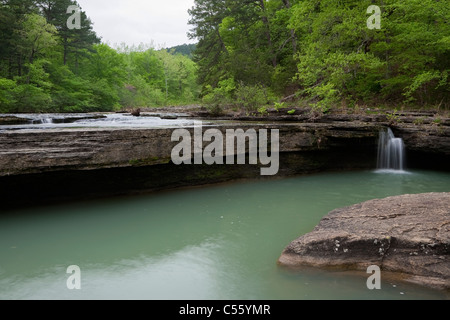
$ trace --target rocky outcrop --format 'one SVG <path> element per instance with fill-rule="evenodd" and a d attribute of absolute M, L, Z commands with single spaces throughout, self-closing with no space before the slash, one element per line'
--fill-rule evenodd
<path fill-rule="evenodd" d="M 116 195 L 124 195 L 189 186 L 195 186 L 244 179 L 261 179 L 261 165 L 227 165 L 175 165 L 171 160 L 172 148 L 179 143 L 170 141 L 173 131 L 179 127 L 154 129 L 84 128 L 33 130 L 6 130 L 0 133 L 0 193 L 2 197 L 2 208 L 33 205 Z M 332 170 L 370 169 L 376 166 L 377 141 L 380 128 L 377 124 L 350 123 L 311 124 L 307 123 L 272 124 L 259 123 L 236 123 L 204 126 L 203 130 L 217 128 L 225 134 L 228 129 L 256 129 L 280 129 L 280 153 L 278 177 Z M 193 128 L 187 128 L 193 136 Z"/>
<path fill-rule="evenodd" d="M 331 163 L 331 169 L 335 169 L 335 165 L 344 166 L 344 161 L 338 164 L 339 160 L 345 160 L 340 155 L 334 159 L 332 153 L 348 154 L 344 157 L 356 158 L 361 164 L 355 168 L 375 167 L 376 151 L 379 132 L 382 127 L 391 126 L 396 136 L 404 139 L 407 150 L 412 155 L 408 157 L 408 167 L 439 169 L 448 169 L 448 158 L 450 154 L 450 127 L 446 118 L 439 119 L 439 123 L 432 123 L 433 116 L 417 118 L 415 122 L 410 118 L 417 115 L 401 115 L 396 124 L 390 125 L 387 121 L 386 115 L 346 114 L 322 115 L 318 118 L 311 119 L 311 114 L 299 108 L 296 115 L 289 115 L 285 112 L 272 111 L 268 117 L 250 116 L 245 122 L 242 117 L 232 122 L 221 122 L 217 124 L 208 124 L 208 130 L 213 126 L 225 133 L 227 129 L 280 129 L 280 153 L 316 153 L 317 157 L 314 170 L 327 169 Z M 175 128 L 159 129 L 124 129 L 68 128 L 64 129 L 0 131 L 0 176 L 70 170 L 86 170 L 146 166 L 170 162 L 171 151 L 175 144 L 171 142 L 171 134 Z M 168 114 L 178 117 L 201 116 L 201 111 L 192 111 L 184 108 L 176 111 L 186 110 L 184 114 Z M 24 121 L 18 118 L 4 118 L 5 121 Z M 83 115 L 88 118 L 103 117 L 103 115 Z M 329 152 L 328 160 L 322 155 Z M 155 115 L 143 112 L 142 116 Z M 61 120 L 53 118 L 54 123 Z M 294 167 L 293 173 L 299 173 Z M 299 166 L 304 166 L 300 161 Z M 157 114 L 161 116 L 166 113 Z"/>
<path fill-rule="evenodd" d="M 179 126 L 159 128 L 76 128 L 72 128 L 30 129 L 13 130 L 0 128 L 0 191 L 3 208 L 8 201 L 12 207 L 24 203 L 25 198 L 30 204 L 38 201 L 51 202 L 66 199 L 74 200 L 81 198 L 135 193 L 187 186 L 195 186 L 241 179 L 261 179 L 261 165 L 191 165 L 174 165 L 171 160 L 172 149 L 178 142 L 171 142 L 172 132 Z M 309 119 L 311 115 L 298 110 L 299 115 L 274 116 L 275 122 L 261 121 L 254 117 L 248 121 L 238 120 L 217 122 L 208 118 L 204 123 L 203 130 L 217 128 L 224 134 L 230 129 L 256 129 L 278 129 L 280 134 L 280 161 L 278 177 L 312 173 L 330 170 L 376 169 L 378 136 L 381 129 L 388 126 L 385 115 L 326 115 L 316 119 Z M 444 121 L 439 125 L 405 122 L 392 127 L 396 136 L 405 139 L 407 150 L 407 168 L 449 169 L 450 148 L 449 144 L 450 128 Z M 156 110 L 162 114 L 179 117 L 200 116 L 189 109 Z M 105 117 L 99 114 L 52 116 L 52 122 L 77 120 L 81 117 Z M 141 112 L 141 116 L 157 116 L 154 110 Z M 194 128 L 185 128 L 193 134 Z"/>
<path fill-rule="evenodd" d="M 446 125 L 436 125 L 438 124 L 430 125 L 420 125 L 401 123 L 403 124 L 397 124 L 392 127 L 395 134 L 403 139 L 406 146 L 411 151 L 433 154 L 441 154 L 446 156 L 450 156 L 450 126 Z"/>
<path fill-rule="evenodd" d="M 172 148 L 179 143 L 171 141 L 171 136 L 175 128 L 145 129 L 110 129 L 88 128 L 35 130 L 4 131 L 0 133 L 0 177 L 20 174 L 39 173 L 66 170 L 85 170 L 147 166 L 170 163 Z M 280 125 L 272 124 L 237 123 L 214 125 L 226 136 L 226 130 L 233 129 L 241 129 L 245 131 L 249 129 L 276 129 L 280 130 L 280 153 L 309 152 L 346 152 L 351 155 L 348 147 L 366 151 L 361 154 L 368 154 L 371 159 L 375 159 L 377 139 L 380 128 L 377 124 L 347 123 L 319 124 L 286 124 Z M 358 161 L 367 164 L 359 155 Z M 213 127 L 209 125 L 204 127 L 204 131 Z M 193 128 L 187 128 L 193 136 Z M 319 164 L 316 169 L 321 169 Z"/>
<path fill-rule="evenodd" d="M 279 260 L 280 265 L 292 267 L 306 266 L 366 271 L 369 266 L 376 265 L 386 272 L 392 272 L 400 276 L 405 280 L 433 287 L 450 289 L 450 193 L 430 193 L 428 194 L 406 195 L 368 201 L 363 203 L 332 211 L 325 217 L 313 231 L 295 240 L 285 248 Z"/>

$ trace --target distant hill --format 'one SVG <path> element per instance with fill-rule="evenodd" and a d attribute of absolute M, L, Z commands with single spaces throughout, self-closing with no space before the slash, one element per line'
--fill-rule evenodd
<path fill-rule="evenodd" d="M 167 48 L 168 51 L 173 53 L 174 54 L 180 54 L 190 57 L 188 58 L 192 58 L 193 52 L 194 52 L 196 48 L 196 44 L 182 44 L 184 45 L 180 45 L 169 48 Z"/>

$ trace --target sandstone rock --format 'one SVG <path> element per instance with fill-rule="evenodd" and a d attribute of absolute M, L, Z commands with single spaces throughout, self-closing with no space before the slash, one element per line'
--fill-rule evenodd
<path fill-rule="evenodd" d="M 424 285 L 450 290 L 450 193 L 428 193 L 430 194 L 406 195 L 370 201 L 333 211 L 323 218 L 317 227 L 311 232 L 295 240 L 285 248 L 279 260 L 280 265 L 293 267 L 304 266 L 350 270 L 366 270 L 371 265 L 378 265 L 384 271 L 393 272 L 406 280 Z"/>

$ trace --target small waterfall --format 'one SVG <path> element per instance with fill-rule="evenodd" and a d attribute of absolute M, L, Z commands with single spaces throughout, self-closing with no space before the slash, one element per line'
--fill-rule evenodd
<path fill-rule="evenodd" d="M 378 169 L 383 169 L 404 171 L 405 153 L 405 148 L 403 140 L 400 138 L 396 138 L 390 128 L 385 131 L 381 131 L 380 133 L 378 149 L 378 164 L 377 162 Z"/>
<path fill-rule="evenodd" d="M 42 124 L 52 124 L 53 122 L 54 121 L 50 118 L 42 118 L 41 121 Z"/>

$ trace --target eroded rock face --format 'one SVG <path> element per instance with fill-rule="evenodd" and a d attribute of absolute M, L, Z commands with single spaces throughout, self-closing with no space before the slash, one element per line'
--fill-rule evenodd
<path fill-rule="evenodd" d="M 409 281 L 424 285 L 446 289 L 450 289 L 450 193 L 427 193 L 429 194 L 405 195 L 370 201 L 333 211 L 323 218 L 317 227 L 311 232 L 295 240 L 285 248 L 279 260 L 279 264 L 292 267 L 305 266 L 354 270 L 366 270 L 371 265 L 377 265 L 384 271 L 397 273 Z"/>
<path fill-rule="evenodd" d="M 178 127 L 173 128 L 145 129 L 112 129 L 90 128 L 6 131 L 0 133 L 0 177 L 14 175 L 73 170 L 87 170 L 132 167 L 149 166 L 170 163 L 173 148 L 179 142 L 171 142 L 172 132 Z M 278 129 L 280 133 L 280 153 L 307 152 L 316 152 L 345 151 L 349 148 L 355 148 L 355 154 L 372 152 L 375 154 L 379 131 L 381 127 L 375 124 L 348 123 L 328 124 L 290 124 L 280 125 L 243 123 L 230 125 L 220 125 L 216 127 L 225 135 L 227 129 L 256 129 Z M 188 128 L 193 133 L 194 128 Z M 205 127 L 205 131 L 212 127 Z"/>

